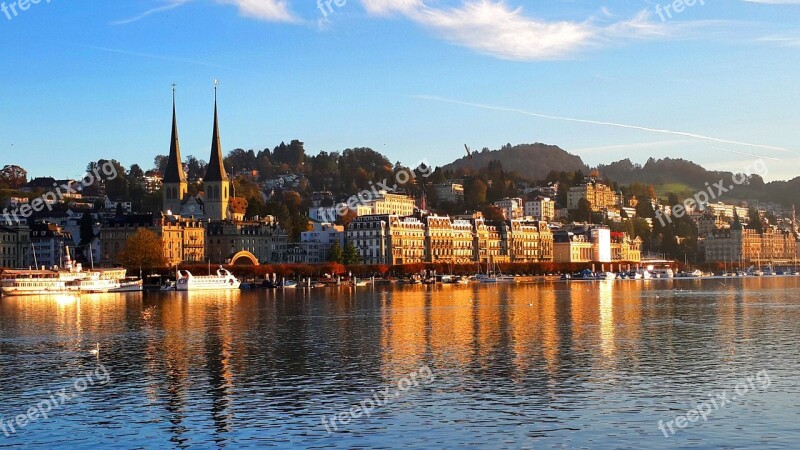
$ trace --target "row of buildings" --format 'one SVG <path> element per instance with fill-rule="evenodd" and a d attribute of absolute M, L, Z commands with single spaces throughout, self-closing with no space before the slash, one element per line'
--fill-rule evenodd
<path fill-rule="evenodd" d="M 794 216 L 788 226 L 781 226 L 765 224 L 758 230 L 752 226 L 743 226 L 737 215 L 728 227 L 723 225 L 712 229 L 705 234 L 701 235 L 700 246 L 707 262 L 716 262 L 741 267 L 752 265 L 772 264 L 783 265 L 796 264 L 800 250 L 798 243 L 799 238 Z M 716 222 L 712 215 L 706 221 L 707 227 L 710 222 Z"/>
<path fill-rule="evenodd" d="M 128 239 L 141 227 L 160 235 L 167 264 L 211 262 L 215 264 L 230 263 L 243 254 L 251 263 L 321 263 L 329 261 L 332 247 L 352 245 L 364 264 L 400 265 L 422 263 L 464 264 L 469 263 L 640 263 L 642 241 L 603 227 L 551 225 L 562 213 L 551 198 L 541 194 L 557 195 L 557 186 L 550 186 L 531 202 L 509 197 L 494 204 L 503 211 L 504 220 L 489 221 L 479 214 L 451 217 L 428 214 L 412 197 L 384 191 L 369 191 L 337 205 L 329 192 L 314 193 L 309 214 L 311 226 L 296 243 L 290 243 L 286 232 L 273 217 L 256 217 L 245 220 L 247 201 L 238 197 L 224 168 L 216 96 L 211 151 L 201 193 L 189 196 L 187 179 L 182 163 L 174 95 L 170 151 L 163 179 L 152 182 L 162 190 L 164 210 L 161 214 L 133 215 L 130 204 L 92 198 L 94 204 L 104 203 L 101 212 L 78 209 L 28 225 L 7 223 L 0 226 L 0 265 L 7 267 L 53 266 L 61 263 L 68 247 L 79 247 L 81 255 L 97 264 L 118 264 Z M 741 225 L 737 219 L 731 225 L 725 217 L 742 215 L 741 207 L 719 204 L 707 206 L 704 213 L 689 211 L 696 216 L 704 256 L 707 261 L 789 261 L 797 258 L 797 233 L 793 219 L 791 228 L 766 226 L 761 232 Z M 591 179 L 568 190 L 566 210 L 577 209 L 584 199 L 594 212 L 624 211 L 622 195 Z M 464 200 L 463 182 L 455 180 L 433 186 L 438 200 L 454 203 Z M 80 223 L 87 213 L 92 215 L 92 234 L 87 240 Z M 357 217 L 346 227 L 332 224 L 347 210 Z M 88 199 L 72 198 L 73 204 Z M 629 206 L 636 207 L 635 197 Z"/>
<path fill-rule="evenodd" d="M 623 233 L 611 233 L 609 229 L 601 227 L 585 227 L 553 231 L 547 222 L 523 219 L 488 221 L 479 216 L 450 218 L 446 216 L 426 215 L 409 216 L 389 215 L 358 216 L 349 226 L 346 232 L 346 241 L 355 246 L 363 263 L 394 265 L 421 263 L 442 263 L 453 264 L 476 263 L 541 263 L 545 262 L 566 263 L 637 263 L 641 261 L 641 239 L 632 239 Z"/>

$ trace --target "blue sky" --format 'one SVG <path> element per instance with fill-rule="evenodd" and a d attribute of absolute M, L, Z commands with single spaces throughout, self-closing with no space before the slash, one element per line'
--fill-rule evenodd
<path fill-rule="evenodd" d="M 800 0 L 698 1 L 678 12 L 656 1 L 390 0 L 346 0 L 342 6 L 318 7 L 314 0 L 42 0 L 22 11 L 13 0 L 4 0 L 8 14 L 0 12 L 2 111 L 0 122 L 1 164 L 20 164 L 34 176 L 79 176 L 88 161 L 104 157 L 150 169 L 154 155 L 168 153 L 172 83 L 178 83 L 178 105 L 182 152 L 207 160 L 211 141 L 214 78 L 220 79 L 221 135 L 225 150 L 271 148 L 283 141 L 303 139 L 310 154 L 366 145 L 408 165 L 424 159 L 441 165 L 462 156 L 464 142 L 475 148 L 534 142 L 552 143 L 581 156 L 590 165 L 627 158 L 643 164 L 648 157 L 685 157 L 713 169 L 742 170 L 758 155 L 768 157 L 769 179 L 787 179 L 800 175 L 800 82 Z"/>

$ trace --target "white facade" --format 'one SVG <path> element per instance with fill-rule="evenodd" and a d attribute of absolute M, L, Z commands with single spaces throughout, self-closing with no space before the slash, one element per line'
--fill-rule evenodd
<path fill-rule="evenodd" d="M 611 237 L 610 229 L 606 228 L 596 228 L 591 230 L 593 248 L 595 253 L 594 258 L 594 262 L 607 263 L 612 262 Z"/>
<path fill-rule="evenodd" d="M 539 221 L 551 221 L 555 219 L 556 215 L 555 201 L 554 201 L 549 198 L 539 198 L 537 200 L 526 202 L 524 208 L 524 216 L 532 218 Z"/>
<path fill-rule="evenodd" d="M 334 243 L 338 243 L 340 248 L 344 249 L 344 242 L 345 236 L 344 227 L 327 223 L 314 223 L 311 231 L 301 232 L 301 245 L 305 251 L 306 255 L 306 263 L 322 263 L 327 262 L 330 258 L 331 249 Z"/>
<path fill-rule="evenodd" d="M 494 206 L 503 210 L 504 215 L 506 220 L 514 220 L 523 218 L 524 212 L 523 202 L 521 198 L 506 198 L 501 200 L 494 203 Z"/>

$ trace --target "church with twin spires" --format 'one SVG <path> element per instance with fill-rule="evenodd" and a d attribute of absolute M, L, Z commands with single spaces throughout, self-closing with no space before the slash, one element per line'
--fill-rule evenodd
<path fill-rule="evenodd" d="M 214 117 L 211 151 L 206 173 L 203 182 L 204 187 L 203 192 L 195 196 L 188 195 L 188 182 L 184 170 L 180 150 L 177 121 L 175 92 L 173 88 L 173 103 L 172 126 L 170 150 L 167 166 L 163 178 L 163 208 L 165 213 L 214 221 L 242 219 L 246 208 L 246 202 L 241 199 L 232 198 L 232 184 L 224 168 L 218 116 L 217 91 L 215 86 L 215 94 Z"/>

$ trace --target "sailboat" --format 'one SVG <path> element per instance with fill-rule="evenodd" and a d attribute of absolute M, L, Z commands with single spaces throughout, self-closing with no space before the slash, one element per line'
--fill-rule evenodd
<path fill-rule="evenodd" d="M 507 275 L 503 275 L 498 266 L 494 263 L 491 257 L 487 265 L 487 274 L 479 274 L 475 276 L 475 280 L 481 283 L 513 283 L 517 281 L 513 276 Z"/>

